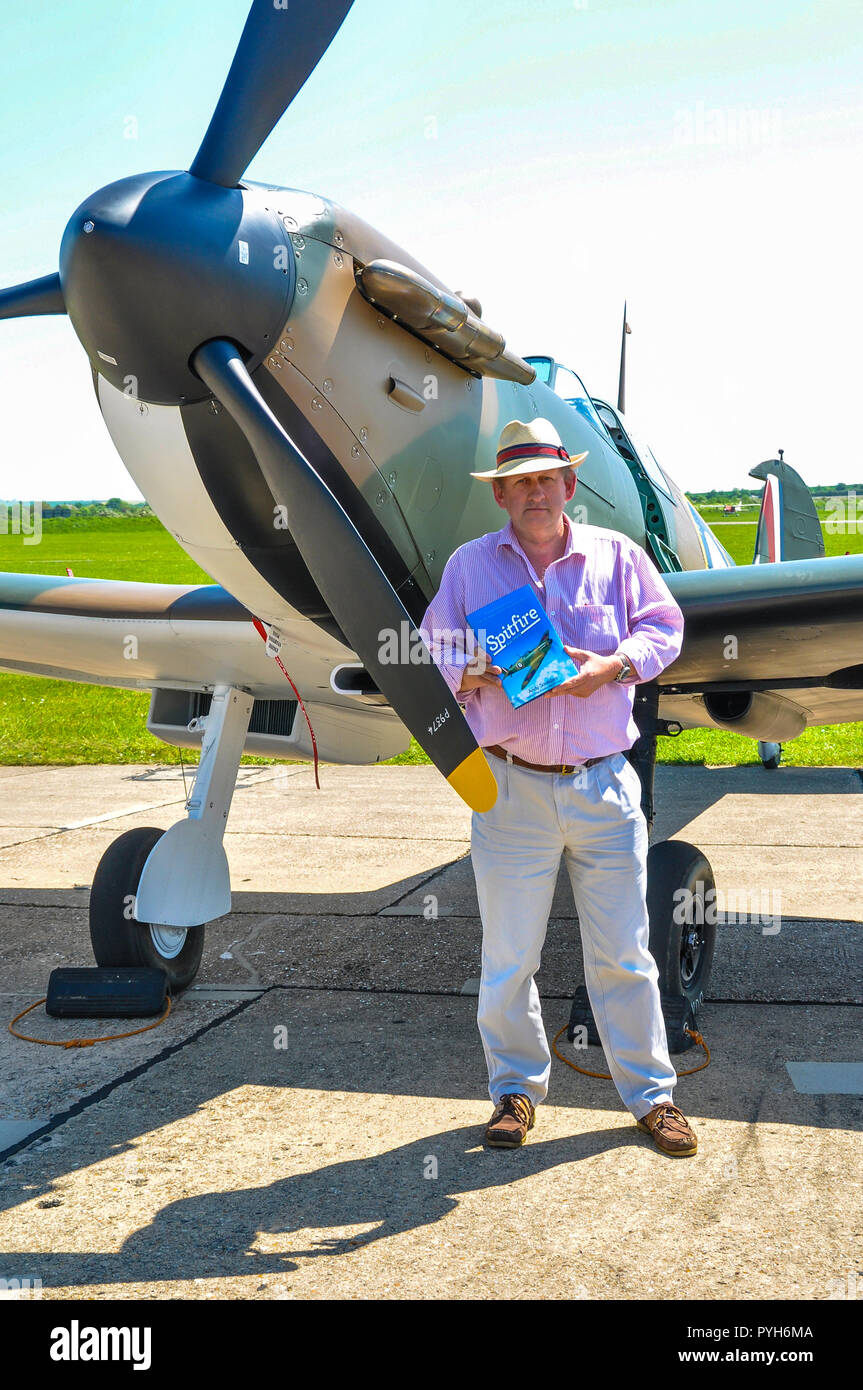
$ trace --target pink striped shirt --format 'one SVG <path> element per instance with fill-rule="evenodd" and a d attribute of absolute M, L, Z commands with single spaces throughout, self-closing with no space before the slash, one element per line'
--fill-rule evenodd
<path fill-rule="evenodd" d="M 439 590 L 423 618 L 422 634 L 450 689 L 457 694 L 469 654 L 454 650 L 447 634 L 468 629 L 465 615 L 529 582 L 566 645 L 602 655 L 625 654 L 639 677 L 623 683 L 609 682 L 587 697 L 568 695 L 537 699 L 515 710 L 500 686 L 482 687 L 457 695 L 479 746 L 498 744 L 526 760 L 545 765 L 577 762 L 630 748 L 639 734 L 632 714 L 635 684 L 653 679 L 678 656 L 683 641 L 683 614 L 659 573 L 643 549 L 620 532 L 575 523 L 564 513 L 568 534 L 564 554 L 548 566 L 541 582 L 509 522 L 498 532 L 492 532 L 458 547 L 446 564 Z"/>

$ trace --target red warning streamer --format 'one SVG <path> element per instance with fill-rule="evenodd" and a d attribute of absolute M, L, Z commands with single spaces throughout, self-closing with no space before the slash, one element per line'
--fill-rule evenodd
<path fill-rule="evenodd" d="M 289 682 L 296 696 L 307 723 L 312 743 L 314 759 L 314 771 L 316 787 L 320 790 L 320 785 L 318 773 L 318 751 L 314 732 L 306 709 L 298 690 L 280 658 L 276 653 L 275 661 Z M 253 624 L 266 644 L 268 640 L 268 634 L 262 621 L 253 617 Z"/>

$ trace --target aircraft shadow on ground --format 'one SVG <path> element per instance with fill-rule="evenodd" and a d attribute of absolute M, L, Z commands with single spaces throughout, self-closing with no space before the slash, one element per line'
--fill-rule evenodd
<path fill-rule="evenodd" d="M 744 795 L 816 797 L 820 794 L 863 793 L 863 784 L 855 770 L 843 767 L 781 767 L 767 771 L 761 766 L 744 765 L 729 767 L 706 768 L 698 765 L 657 764 L 655 781 L 656 820 L 652 841 L 673 837 L 690 838 L 680 834 L 689 823 L 726 796 Z"/>
<path fill-rule="evenodd" d="M 659 764 L 656 770 L 656 820 L 651 836 L 652 844 L 668 838 L 686 838 L 686 827 L 724 797 L 737 795 L 794 796 L 863 792 L 863 781 L 852 768 L 781 767 L 768 772 L 760 766 L 709 768 L 698 765 Z M 395 879 L 381 888 L 359 891 L 264 891 L 243 889 L 241 881 L 232 883 L 233 911 L 238 913 L 265 912 L 353 917 L 395 911 L 404 899 L 426 887 L 433 891 L 435 881 L 461 864 L 472 885 L 467 844 L 451 859 L 404 879 Z M 40 897 L 63 907 L 87 907 L 87 891 L 62 888 L 0 886 L 0 903 L 9 906 L 37 906 Z M 374 840 L 374 820 L 369 820 L 364 831 Z M 849 908 L 858 911 L 849 886 Z M 327 834 L 326 824 L 319 825 L 317 832 Z M 801 846 L 801 858 L 811 852 Z M 406 827 L 405 838 L 410 840 L 410 827 Z M 474 897 L 470 910 L 477 911 Z"/>

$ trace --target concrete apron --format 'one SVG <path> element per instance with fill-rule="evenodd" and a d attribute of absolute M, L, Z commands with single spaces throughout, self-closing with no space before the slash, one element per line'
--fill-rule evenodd
<path fill-rule="evenodd" d="M 721 928 L 714 973 L 700 1024 L 714 1054 L 710 1069 L 680 1081 L 674 1097 L 696 1126 L 700 1148 L 694 1159 L 669 1161 L 635 1127 L 610 1082 L 580 1076 L 555 1059 L 550 1094 L 526 1146 L 515 1152 L 484 1151 L 480 1136 L 491 1109 L 469 985 L 479 974 L 479 928 L 469 863 L 469 815 L 431 768 L 323 768 L 320 794 L 307 768 L 244 768 L 226 839 L 235 890 L 233 914 L 209 928 L 202 972 L 164 1025 L 136 1038 L 76 1051 L 28 1045 L 2 1032 L 0 1110 L 0 1276 L 41 1279 L 44 1298 L 540 1297 L 545 1298 L 831 1298 L 863 1270 L 863 1197 L 860 1172 L 860 885 L 861 783 L 852 769 L 659 769 L 662 815 L 656 831 L 699 843 L 715 866 L 719 886 L 782 890 L 782 921 L 776 934 L 749 920 Z M 169 825 L 182 811 L 183 785 L 173 768 L 0 769 L 0 959 L 7 1017 L 44 993 L 51 967 L 92 963 L 86 920 L 87 885 L 106 843 L 132 824 Z M 560 883 L 539 980 L 549 1036 L 567 1021 L 571 994 L 582 977 L 572 903 Z M 45 1038 L 111 1031 L 101 1023 L 48 1020 L 40 1008 L 20 1025 Z M 589 1069 L 604 1069 L 599 1051 L 575 1054 Z M 701 1060 L 692 1050 L 676 1059 L 681 1070 Z"/>

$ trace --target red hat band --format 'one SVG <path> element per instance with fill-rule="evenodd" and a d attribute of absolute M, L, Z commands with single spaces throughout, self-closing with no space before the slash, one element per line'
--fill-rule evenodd
<path fill-rule="evenodd" d="M 511 461 L 520 459 L 546 457 L 565 460 L 570 463 L 570 456 L 563 446 L 555 446 L 543 444 L 521 444 L 509 447 L 499 451 L 497 455 L 497 468 Z"/>

